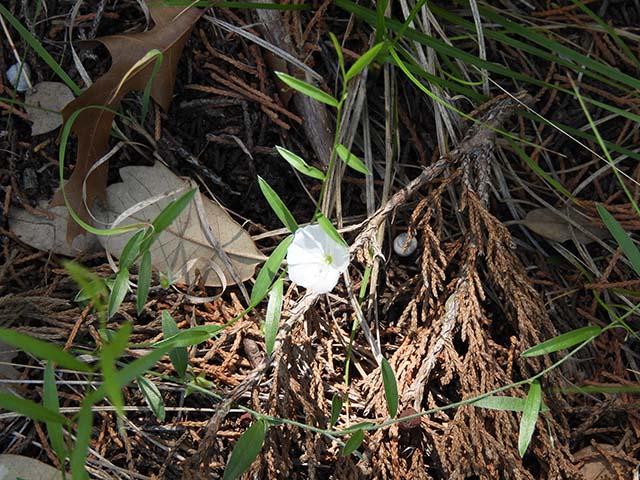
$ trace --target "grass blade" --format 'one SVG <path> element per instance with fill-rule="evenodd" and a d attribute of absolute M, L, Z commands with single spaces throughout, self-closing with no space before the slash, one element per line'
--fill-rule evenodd
<path fill-rule="evenodd" d="M 278 332 L 281 315 L 283 299 L 283 283 L 282 279 L 278 279 L 274 284 L 270 292 L 265 319 L 264 336 L 265 334 L 265 348 L 268 356 L 272 355 L 275 344 L 276 337 Z"/>
<path fill-rule="evenodd" d="M 129 285 L 129 272 L 127 268 L 121 268 L 117 275 L 109 298 L 107 318 L 109 319 L 115 315 L 122 303 L 127 293 Z"/>
<path fill-rule="evenodd" d="M 342 455 L 346 457 L 352 453 L 359 448 L 362 443 L 364 439 L 364 430 L 358 430 L 353 433 L 349 439 L 345 444 L 342 451 Z"/>
<path fill-rule="evenodd" d="M 99 362 L 103 377 L 103 381 L 102 388 L 104 388 L 108 396 L 119 415 L 124 415 L 124 402 L 120 385 L 117 380 L 116 369 L 116 361 L 126 347 L 132 330 L 131 323 L 127 322 L 115 333 L 109 343 L 106 343 L 100 353 Z"/>
<path fill-rule="evenodd" d="M 277 274 L 286 255 L 287 250 L 293 239 L 292 235 L 287 237 L 276 247 L 262 267 L 257 277 L 251 293 L 250 301 L 252 306 L 256 306 L 266 295 L 273 281 Z"/>
<path fill-rule="evenodd" d="M 143 376 L 139 376 L 137 379 L 137 383 L 145 401 L 159 421 L 164 421 L 165 417 L 165 408 L 162 396 L 156 385 L 149 379 Z"/>
<path fill-rule="evenodd" d="M 258 176 L 258 180 L 261 191 L 274 212 L 283 224 L 286 227 L 293 233 L 298 229 L 298 225 L 291 213 L 284 203 L 273 189 L 269 185 L 265 180 Z"/>
<path fill-rule="evenodd" d="M 382 42 L 375 45 L 361 56 L 347 71 L 345 75 L 345 83 L 351 79 L 355 77 L 371 64 L 386 46 L 386 42 Z"/>
<path fill-rule="evenodd" d="M 9 329 L 0 328 L 0 337 L 2 341 L 20 349 L 42 360 L 48 360 L 68 369 L 84 372 L 92 372 L 91 367 L 55 345 Z"/>
<path fill-rule="evenodd" d="M 526 399 L 515 397 L 491 395 L 481 399 L 472 403 L 474 407 L 496 410 L 520 412 L 524 411 Z M 546 405 L 542 404 L 541 409 L 542 412 L 550 410 Z"/>
<path fill-rule="evenodd" d="M 340 70 L 342 74 L 343 78 L 347 77 L 346 76 L 345 68 L 344 57 L 340 43 L 335 35 L 331 32 L 329 32 L 329 36 L 336 52 L 338 59 Z"/>
<path fill-rule="evenodd" d="M 386 358 L 382 358 L 381 365 L 381 369 L 386 400 L 388 412 L 391 418 L 393 418 L 397 415 L 398 405 L 398 397 L 397 382 L 392 368 Z"/>
<path fill-rule="evenodd" d="M 267 423 L 263 420 L 258 420 L 247 430 L 242 435 L 237 441 L 223 475 L 223 480 L 234 480 L 240 477 L 251 465 L 261 450 L 267 431 Z"/>
<path fill-rule="evenodd" d="M 168 348 L 185 347 L 199 344 L 211 338 L 226 326 L 223 325 L 203 325 L 201 326 L 193 327 L 187 330 L 181 331 L 176 335 L 153 344 L 157 348 Z"/>
<path fill-rule="evenodd" d="M 343 404 L 343 400 L 341 394 L 335 393 L 332 399 L 331 410 L 330 423 L 330 427 L 334 427 L 337 422 L 342 409 Z"/>
<path fill-rule="evenodd" d="M 38 39 L 33 36 L 11 13 L 3 4 L 0 4 L 0 15 L 6 18 L 11 25 L 17 30 L 19 34 L 34 50 L 38 55 L 74 93 L 76 95 L 80 95 L 82 92 L 81 88 L 77 85 L 65 71 L 48 52 Z"/>
<path fill-rule="evenodd" d="M 598 336 L 601 331 L 601 327 L 597 326 L 586 326 L 557 336 L 528 349 L 521 354 L 522 357 L 531 357 L 543 355 L 572 347 L 573 346 L 592 339 Z"/>
<path fill-rule="evenodd" d="M 147 249 L 142 256 L 138 274 L 138 286 L 136 300 L 136 309 L 139 316 L 142 311 L 147 301 L 151 280 L 152 269 L 150 252 Z"/>
<path fill-rule="evenodd" d="M 83 266 L 74 262 L 62 262 L 64 267 L 73 279 L 79 286 L 84 297 L 88 297 L 92 301 L 95 308 L 99 315 L 103 315 L 106 309 L 106 300 L 109 296 L 109 291 L 104 280 L 91 272 Z"/>
<path fill-rule="evenodd" d="M 50 409 L 31 401 L 11 394 L 0 392 L 0 408 L 8 410 L 38 421 L 60 424 L 67 424 L 67 419 L 58 413 Z"/>
<path fill-rule="evenodd" d="M 339 103 L 338 100 L 331 95 L 316 87 L 302 80 L 296 78 L 285 73 L 279 72 L 275 72 L 279 79 L 291 88 L 316 100 L 334 107 L 338 107 Z"/>
<path fill-rule="evenodd" d="M 168 353 L 174 367 L 180 378 L 184 379 L 188 364 L 188 353 L 186 347 L 176 347 L 171 349 Z M 180 330 L 172 316 L 167 311 L 163 311 L 161 320 L 163 333 L 164 338 L 169 338 L 180 333 Z"/>
<path fill-rule="evenodd" d="M 525 402 L 520 424 L 518 443 L 518 449 L 521 457 L 524 455 L 529 445 L 533 435 L 540 410 L 541 400 L 541 388 L 539 382 L 534 381 L 531 385 Z"/>
<path fill-rule="evenodd" d="M 304 175 L 324 181 L 325 177 L 324 173 L 318 169 L 309 165 L 306 161 L 294 153 L 280 146 L 276 146 L 277 152 L 294 168 Z"/>
<path fill-rule="evenodd" d="M 170 347 L 163 347 L 154 350 L 146 355 L 135 360 L 116 372 L 113 376 L 116 383 L 122 389 L 131 383 L 133 380 L 142 375 L 153 366 L 166 354 Z M 92 404 L 96 403 L 107 396 L 107 391 L 104 382 L 98 389 L 94 391 L 85 400 Z"/>
<path fill-rule="evenodd" d="M 354 170 L 369 176 L 371 174 L 365 164 L 359 158 L 353 154 L 342 144 L 338 144 L 336 147 L 336 152 L 343 162 L 348 166 Z"/>
<path fill-rule="evenodd" d="M 154 228 L 154 234 L 156 235 L 164 230 L 180 215 L 198 191 L 195 187 L 177 199 L 170 202 L 153 221 L 152 224 Z"/>
<path fill-rule="evenodd" d="M 348 247 L 348 245 L 337 230 L 331 221 L 321 213 L 317 215 L 316 220 L 322 228 L 332 239 L 346 247 Z"/>
<path fill-rule="evenodd" d="M 52 411 L 59 414 L 59 402 L 54 370 L 52 362 L 47 362 L 44 372 L 43 393 L 43 406 Z M 45 423 L 47 432 L 51 445 L 57 456 L 61 464 L 64 464 L 67 454 L 62 426 L 59 422 L 46 421 Z"/>
<path fill-rule="evenodd" d="M 136 233 L 129 239 L 124 247 L 120 256 L 119 263 L 120 268 L 130 268 L 130 267 L 138 256 L 140 251 L 140 247 L 145 235 L 146 231 L 145 230 L 141 230 Z"/>
<path fill-rule="evenodd" d="M 636 274 L 640 277 L 640 251 L 628 234 L 624 229 L 617 221 L 601 204 L 597 204 L 597 208 L 599 215 L 614 238 L 620 247 L 622 251 L 631 264 Z"/>
<path fill-rule="evenodd" d="M 91 438 L 91 434 L 93 419 L 93 413 L 91 409 L 91 405 L 85 401 L 82 406 L 78 418 L 78 425 L 76 433 L 76 442 L 75 447 L 72 451 L 71 456 L 71 468 L 73 480 L 88 480 L 89 477 L 85 469 L 86 459 Z"/>

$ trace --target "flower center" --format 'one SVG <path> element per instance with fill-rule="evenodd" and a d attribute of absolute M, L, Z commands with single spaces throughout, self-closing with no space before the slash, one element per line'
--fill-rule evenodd
<path fill-rule="evenodd" d="M 327 265 L 331 265 L 333 262 L 333 258 L 331 254 L 325 254 L 324 257 L 325 262 Z"/>

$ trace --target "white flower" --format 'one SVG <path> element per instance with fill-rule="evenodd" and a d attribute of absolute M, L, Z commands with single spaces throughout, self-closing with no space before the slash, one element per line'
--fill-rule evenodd
<path fill-rule="evenodd" d="M 320 225 L 315 224 L 300 228 L 296 231 L 292 242 L 287 251 L 288 270 L 290 279 L 297 284 L 321 294 L 330 292 L 336 285 L 340 276 L 347 268 L 349 261 L 348 248 L 334 239 L 326 233 Z"/>

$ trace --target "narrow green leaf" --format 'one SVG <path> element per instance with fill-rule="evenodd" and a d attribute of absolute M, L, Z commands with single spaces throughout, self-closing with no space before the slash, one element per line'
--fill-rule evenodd
<path fill-rule="evenodd" d="M 256 306 L 266 295 L 273 281 L 277 275 L 283 261 L 286 255 L 287 250 L 293 239 L 293 235 L 289 235 L 275 248 L 259 272 L 252 290 L 250 301 L 252 306 Z"/>
<path fill-rule="evenodd" d="M 125 322 L 119 329 L 110 336 L 109 341 L 103 348 L 103 351 L 107 357 L 109 357 L 115 361 L 122 353 L 126 348 L 128 344 L 128 341 L 132 331 L 132 326 L 131 322 Z"/>
<path fill-rule="evenodd" d="M 88 289 L 82 288 L 80 289 L 74 298 L 74 301 L 78 303 L 88 303 L 89 301 L 93 301 L 94 305 L 96 304 L 95 299 L 95 292 L 99 290 L 102 291 L 104 286 L 104 298 L 108 298 L 108 293 L 113 284 L 113 279 L 109 279 L 104 280 L 100 278 L 96 278 L 98 279 L 91 281 L 91 285 L 89 285 Z M 108 283 L 111 280 L 111 284 Z"/>
<path fill-rule="evenodd" d="M 277 151 L 290 165 L 301 173 L 310 177 L 318 179 L 324 181 L 325 177 L 324 173 L 318 169 L 314 167 L 309 165 L 306 161 L 299 156 L 292 152 L 280 146 L 276 146 Z"/>
<path fill-rule="evenodd" d="M 366 67 L 370 65 L 381 52 L 383 48 L 386 48 L 386 42 L 382 42 L 375 45 L 361 56 L 347 71 L 345 77 L 345 83 L 356 76 L 363 71 Z"/>
<path fill-rule="evenodd" d="M 579 386 L 566 387 L 554 389 L 564 394 L 582 394 L 589 395 L 598 394 L 617 395 L 626 393 L 631 394 L 640 395 L 640 385 L 605 385 L 601 386 L 597 385 L 585 385 Z M 634 370 L 628 369 L 632 371 Z"/>
<path fill-rule="evenodd" d="M 140 252 L 140 247 L 146 233 L 146 230 L 140 230 L 133 235 L 127 242 L 125 246 L 119 259 L 119 264 L 120 268 L 130 268 Z"/>
<path fill-rule="evenodd" d="M 346 457 L 352 453 L 359 448 L 362 443 L 364 439 L 364 430 L 356 430 L 345 444 L 343 448 L 342 455 Z"/>
<path fill-rule="evenodd" d="M 138 275 L 138 283 L 136 303 L 136 309 L 139 316 L 142 311 L 147 301 L 151 280 L 152 269 L 150 252 L 148 250 L 143 253 L 140 264 Z"/>
<path fill-rule="evenodd" d="M 89 478 L 85 468 L 87 455 L 91 438 L 91 434 L 93 419 L 93 413 L 91 409 L 91 405 L 84 401 L 79 413 L 75 447 L 71 453 L 71 468 L 73 480 L 88 480 Z"/>
<path fill-rule="evenodd" d="M 106 300 L 110 294 L 104 279 L 98 277 L 83 266 L 74 262 L 62 261 L 64 267 L 73 279 L 80 287 L 84 297 L 88 297 L 93 303 L 95 308 L 100 315 L 106 310 Z"/>
<path fill-rule="evenodd" d="M 389 0 L 380 0 L 376 2 L 376 13 L 375 11 L 376 18 L 375 23 L 376 41 L 380 41 L 387 34 L 386 31 L 387 30 L 385 13 L 389 4 Z M 402 30 L 398 33 L 401 34 Z"/>
<path fill-rule="evenodd" d="M 574 199 L 574 195 L 570 192 L 548 173 L 535 162 L 519 145 L 510 138 L 506 138 L 507 141 L 511 147 L 530 168 L 558 192 L 567 198 Z"/>
<path fill-rule="evenodd" d="M 168 227 L 182 212 L 190 202 L 198 191 L 197 188 L 193 188 L 177 199 L 170 202 L 154 220 L 152 224 L 154 228 L 154 234 L 157 235 Z"/>
<path fill-rule="evenodd" d="M 264 196 L 273 210 L 285 227 L 287 227 L 292 233 L 296 231 L 298 227 L 298 225 L 293 216 L 277 194 L 268 184 L 265 180 L 258 176 L 258 180 L 260 188 Z"/>
<path fill-rule="evenodd" d="M 242 9 L 247 10 L 257 10 L 255 9 L 290 11 L 296 11 L 309 10 L 313 9 L 313 5 L 309 4 L 276 4 L 255 2 L 229 1 L 207 0 L 158 0 L 156 1 L 150 0 L 146 3 L 149 7 L 160 6 L 208 7 L 213 5 L 217 8 Z"/>
<path fill-rule="evenodd" d="M 146 355 L 135 360 L 116 372 L 113 376 L 121 390 L 128 385 L 136 378 L 142 375 L 159 361 L 168 351 L 170 347 L 162 347 L 154 350 Z M 97 389 L 89 394 L 86 401 L 92 404 L 97 403 L 107 396 L 107 390 L 104 383 Z"/>
<path fill-rule="evenodd" d="M 146 119 L 150 101 L 151 90 L 155 80 L 164 60 L 164 55 L 159 49 L 151 49 L 147 54 L 137 62 L 139 64 L 155 58 L 154 66 L 145 86 L 142 97 L 142 108 L 140 125 L 144 124 Z"/>
<path fill-rule="evenodd" d="M 55 345 L 9 329 L 0 328 L 0 338 L 4 342 L 20 349 L 42 360 L 48 360 L 68 369 L 84 372 L 89 372 L 93 369 L 85 363 L 78 360 L 70 354 Z"/>
<path fill-rule="evenodd" d="M 338 155 L 345 164 L 354 170 L 369 176 L 370 172 L 364 163 L 358 157 L 354 155 L 342 144 L 338 144 L 336 147 L 336 151 Z"/>
<path fill-rule="evenodd" d="M 624 53 L 626 58 L 627 59 L 635 64 L 636 69 L 640 69 L 640 62 L 636 56 L 617 33 L 615 29 L 584 4 L 578 0 L 570 0 L 594 20 L 615 42 Z"/>
<path fill-rule="evenodd" d="M 52 362 L 47 361 L 44 372 L 43 395 L 43 406 L 47 409 L 59 414 L 59 404 L 58 393 L 55 379 L 55 375 Z M 62 465 L 67 455 L 62 426 L 59 422 L 55 422 L 45 421 L 48 436 L 53 449 Z"/>
<path fill-rule="evenodd" d="M 128 364 L 116 373 L 116 376 L 121 389 L 126 386 L 136 378 L 147 372 L 152 367 L 167 353 L 168 349 L 166 348 L 158 348 L 144 356 L 139 358 Z"/>
<path fill-rule="evenodd" d="M 368 421 L 358 423 L 354 424 L 340 431 L 340 435 L 345 435 L 350 434 L 359 430 L 367 430 L 375 426 L 376 425 L 372 422 Z"/>
<path fill-rule="evenodd" d="M 270 292 L 265 319 L 264 336 L 265 334 L 265 350 L 270 357 L 273 352 L 276 338 L 279 328 L 283 299 L 283 283 L 282 279 L 278 279 L 274 284 Z"/>
<path fill-rule="evenodd" d="M 546 53 L 541 49 L 537 48 L 531 49 L 529 44 L 522 42 L 516 42 L 513 35 L 500 30 L 486 29 L 484 34 L 489 38 L 496 39 L 513 47 L 518 50 L 530 52 L 553 63 L 568 67 L 571 71 L 588 74 L 596 78 L 592 72 L 582 67 L 590 62 L 600 63 L 599 67 L 606 69 L 609 77 L 619 77 L 616 79 L 636 89 L 638 80 L 627 74 L 621 79 L 619 70 L 580 54 L 557 43 L 549 40 L 547 35 L 536 34 L 546 40 L 548 50 L 554 53 Z M 423 45 L 434 50 L 446 62 L 449 57 L 505 77 L 530 84 L 552 89 L 571 95 L 571 90 L 554 85 L 526 75 L 520 71 L 510 69 L 501 64 L 483 60 L 463 49 L 458 48 L 431 35 L 428 35 L 408 27 L 404 33 L 404 39 L 418 42 Z M 360 5 L 350 0 L 335 0 L 335 5 L 357 16 L 375 27 L 377 21 L 376 12 Z M 439 7 L 431 2 L 429 8 L 439 18 L 449 19 L 454 25 L 463 25 L 475 34 L 475 24 L 452 13 L 452 9 L 444 9 Z M 589 98 L 587 102 L 627 118 L 637 114 L 623 109 L 618 109 L 602 102 Z M 404 24 L 396 20 L 385 18 L 385 26 L 396 33 L 403 29 Z M 529 40 L 533 30 L 512 22 L 513 29 L 520 27 L 516 35 L 520 35 Z M 501 23 L 505 19 L 494 13 L 489 19 Z M 488 15 L 491 11 L 484 11 L 481 6 L 481 16 Z M 569 55 L 574 56 L 574 61 L 569 60 Z M 565 50 L 559 55 L 559 47 Z M 599 76 L 600 81 L 607 79 Z"/>
<path fill-rule="evenodd" d="M 331 32 L 329 32 L 329 36 L 336 52 L 338 59 L 340 70 L 343 76 L 343 78 L 346 77 L 344 57 L 340 43 L 335 35 Z"/>
<path fill-rule="evenodd" d="M 316 87 L 302 80 L 296 78 L 285 73 L 279 72 L 275 72 L 279 79 L 293 89 L 314 99 L 334 107 L 338 107 L 339 103 L 338 100 L 331 95 Z"/>
<path fill-rule="evenodd" d="M 329 236 L 337 242 L 347 247 L 349 246 L 337 230 L 331 221 L 327 217 L 320 213 L 316 217 L 316 221 Z"/>
<path fill-rule="evenodd" d="M 381 365 L 381 369 L 387 406 L 390 417 L 393 418 L 397 415 L 398 405 L 398 397 L 397 382 L 392 368 L 386 358 L 382 358 Z"/>
<path fill-rule="evenodd" d="M 472 403 L 473 406 L 481 408 L 504 411 L 524 411 L 525 399 L 516 397 L 498 396 L 489 396 Z"/>
<path fill-rule="evenodd" d="M 153 345 L 157 348 L 164 347 L 172 348 L 181 347 L 185 347 L 199 344 L 211 338 L 221 330 L 225 328 L 223 325 L 203 325 L 181 331 L 176 335 L 158 342 Z"/>
<path fill-rule="evenodd" d="M 122 303 L 127 293 L 129 285 L 129 270 L 126 268 L 121 268 L 117 275 L 109 298 L 107 319 L 109 319 L 115 315 Z"/>
<path fill-rule="evenodd" d="M 60 146 L 58 149 L 58 175 L 60 182 L 60 190 L 63 196 L 65 205 L 69 214 L 73 220 L 85 230 L 96 235 L 111 236 L 134 231 L 139 229 L 148 227 L 148 223 L 141 223 L 127 224 L 122 227 L 102 229 L 96 228 L 81 219 L 70 203 L 65 185 L 64 174 L 65 160 L 67 156 L 67 146 L 73 125 L 81 113 L 87 110 L 97 110 L 109 112 L 116 116 L 124 117 L 124 115 L 107 107 L 100 105 L 91 105 L 78 109 L 73 112 L 64 124 L 60 137 Z"/>
<path fill-rule="evenodd" d="M 137 383 L 145 401 L 159 421 L 164 421 L 165 417 L 165 408 L 162 396 L 156 385 L 149 379 L 143 376 L 139 376 L 137 379 Z"/>
<path fill-rule="evenodd" d="M 601 331 L 601 327 L 597 326 L 586 326 L 560 335 L 548 340 L 528 349 L 521 354 L 524 357 L 530 357 L 542 355 L 565 349 L 597 337 Z"/>
<path fill-rule="evenodd" d="M 188 364 L 188 353 L 186 347 L 177 347 L 171 349 L 168 353 L 174 367 L 180 378 L 184 379 Z M 169 338 L 180 333 L 180 331 L 175 321 L 172 317 L 169 312 L 165 310 L 162 313 L 162 329 L 164 338 Z"/>
<path fill-rule="evenodd" d="M 25 416 L 34 420 L 59 424 L 66 424 L 67 420 L 60 414 L 50 409 L 31 401 L 11 394 L 0 392 L 0 408 L 14 412 Z"/>
<path fill-rule="evenodd" d="M 640 276 L 640 251 L 624 229 L 617 221 L 601 204 L 597 204 L 597 208 L 599 215 L 618 244 L 626 257 L 628 259 L 637 275 Z"/>
<path fill-rule="evenodd" d="M 475 407 L 490 409 L 495 410 L 521 412 L 524 410 L 526 400 L 518 397 L 500 396 L 491 395 L 474 402 L 471 404 Z M 541 404 L 541 412 L 549 411 L 548 405 Z"/>
<path fill-rule="evenodd" d="M 539 382 L 533 381 L 531 385 L 526 399 L 521 419 L 519 431 L 518 446 L 519 453 L 521 457 L 524 455 L 529 445 L 533 435 L 541 405 L 541 388 Z"/>
<path fill-rule="evenodd" d="M 66 72 L 49 53 L 45 47 L 41 44 L 37 38 L 32 35 L 30 31 L 23 26 L 11 13 L 3 4 L 0 4 L 0 15 L 6 18 L 17 31 L 22 38 L 30 45 L 41 58 L 76 95 L 80 95 L 82 92 L 81 88 L 76 84 Z"/>
<path fill-rule="evenodd" d="M 263 420 L 258 420 L 247 430 L 242 435 L 236 443 L 230 457 L 224 472 L 223 480 L 234 480 L 240 477 L 251 465 L 262 449 L 267 430 L 267 423 Z"/>
<path fill-rule="evenodd" d="M 330 427 L 334 427 L 337 422 L 342 409 L 343 404 L 343 400 L 341 394 L 335 393 L 332 399 L 331 408 Z"/>
<path fill-rule="evenodd" d="M 102 371 L 103 381 L 102 388 L 104 388 L 108 396 L 119 415 L 124 415 L 124 404 L 121 387 L 117 379 L 116 372 L 116 361 L 126 347 L 132 330 L 131 323 L 127 322 L 112 336 L 110 341 L 104 345 L 100 352 L 99 361 L 100 367 Z"/>
<path fill-rule="evenodd" d="M 512 32 L 518 35 L 522 35 L 528 42 L 537 43 L 551 52 L 555 59 L 568 63 L 569 67 L 573 69 L 582 68 L 586 67 L 586 72 L 595 78 L 593 71 L 629 86 L 636 89 L 640 87 L 640 80 L 635 76 L 623 73 L 619 69 L 611 67 L 595 58 L 583 54 L 570 46 L 564 45 L 556 41 L 551 40 L 549 36 L 539 32 L 531 28 L 526 28 L 516 22 L 508 20 L 502 15 L 491 8 L 480 7 L 480 11 L 483 18 L 493 21 L 501 25 L 505 29 L 487 29 L 488 36 L 494 33 Z"/>

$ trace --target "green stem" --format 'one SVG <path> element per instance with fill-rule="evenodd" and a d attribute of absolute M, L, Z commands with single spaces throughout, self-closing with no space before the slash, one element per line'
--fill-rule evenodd
<path fill-rule="evenodd" d="M 316 214 L 321 213 L 328 217 L 330 207 L 327 203 L 327 199 L 325 197 L 328 183 L 332 182 L 333 178 L 333 173 L 337 156 L 337 152 L 336 148 L 339 141 L 340 127 L 342 119 L 342 110 L 347 93 L 346 90 L 346 85 L 344 85 L 340 101 L 336 109 L 337 110 L 336 117 L 336 126 L 334 134 L 334 139 L 325 179 L 322 183 L 321 189 L 319 197 L 322 206 L 316 209 Z"/>

